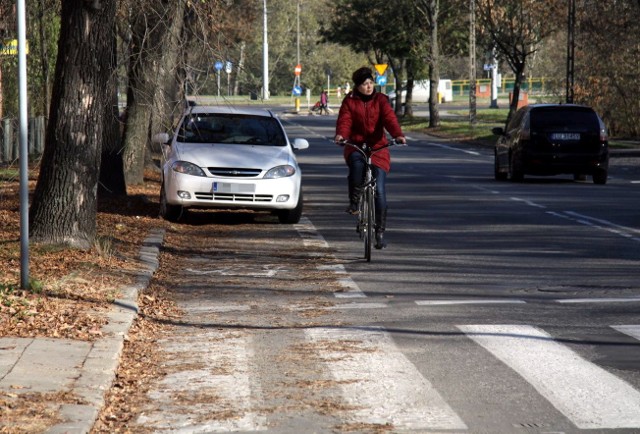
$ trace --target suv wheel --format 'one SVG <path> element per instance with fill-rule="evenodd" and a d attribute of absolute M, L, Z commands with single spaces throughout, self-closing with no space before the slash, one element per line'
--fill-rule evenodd
<path fill-rule="evenodd" d="M 494 178 L 499 181 L 506 180 L 508 174 L 507 173 L 502 171 L 501 169 L 497 152 L 494 152 Z"/>
<path fill-rule="evenodd" d="M 602 185 L 606 184 L 608 176 L 608 171 L 604 169 L 594 173 L 592 177 L 593 177 L 593 183 L 596 184 Z"/>
<path fill-rule="evenodd" d="M 524 173 L 522 167 L 522 163 L 521 159 L 516 155 L 518 154 L 513 153 L 510 158 L 509 173 L 509 180 L 516 182 L 522 182 L 524 178 Z"/>

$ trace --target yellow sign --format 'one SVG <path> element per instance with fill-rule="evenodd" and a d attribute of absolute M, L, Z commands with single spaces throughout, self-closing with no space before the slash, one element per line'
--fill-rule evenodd
<path fill-rule="evenodd" d="M 18 55 L 18 42 L 17 38 L 12 40 L 5 40 L 0 43 L 0 55 Z M 26 49 L 25 54 L 29 54 L 28 43 L 26 43 Z"/>
<path fill-rule="evenodd" d="M 376 70 L 380 76 L 384 75 L 388 66 L 388 64 L 376 64 L 375 67 Z"/>

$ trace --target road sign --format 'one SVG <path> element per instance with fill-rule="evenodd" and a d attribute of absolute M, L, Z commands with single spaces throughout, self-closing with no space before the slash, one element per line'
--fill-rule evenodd
<path fill-rule="evenodd" d="M 384 75 L 380 75 L 376 77 L 376 84 L 380 86 L 385 86 L 387 83 L 387 77 Z"/>
<path fill-rule="evenodd" d="M 294 72 L 296 76 L 300 76 L 301 72 L 301 65 L 299 64 L 294 68 Z"/>
<path fill-rule="evenodd" d="M 223 63 L 220 61 L 216 61 L 214 65 L 215 69 L 218 71 L 220 71 L 223 67 Z"/>
<path fill-rule="evenodd" d="M 387 69 L 388 65 L 389 64 L 376 64 L 375 67 L 376 70 L 380 76 L 384 75 Z"/>
<path fill-rule="evenodd" d="M 225 64 L 225 71 L 228 75 L 229 74 L 232 72 L 232 62 L 228 61 Z"/>
<path fill-rule="evenodd" d="M 302 88 L 299 86 L 294 86 L 293 89 L 293 94 L 296 96 L 300 96 L 302 93 Z"/>
<path fill-rule="evenodd" d="M 0 55 L 18 55 L 18 39 L 10 39 L 8 40 L 0 41 Z M 29 54 L 28 42 L 27 41 L 26 46 L 25 54 Z"/>

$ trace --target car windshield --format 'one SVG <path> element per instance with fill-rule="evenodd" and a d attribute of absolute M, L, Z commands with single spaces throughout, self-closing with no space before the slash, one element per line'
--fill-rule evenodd
<path fill-rule="evenodd" d="M 281 127 L 275 118 L 240 114 L 229 114 L 213 113 L 211 114 L 192 114 L 185 117 L 179 131 L 177 141 L 187 143 L 218 143 L 245 144 L 269 146 L 286 146 L 286 140 Z"/>
<path fill-rule="evenodd" d="M 591 110 L 585 109 L 544 109 L 531 112 L 531 130 L 538 130 L 547 131 L 558 130 L 563 131 L 568 129 L 576 131 L 581 131 L 598 130 L 599 126 L 596 113 Z"/>

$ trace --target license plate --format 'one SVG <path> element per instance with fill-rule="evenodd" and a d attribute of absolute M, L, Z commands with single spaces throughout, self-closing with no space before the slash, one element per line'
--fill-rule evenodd
<path fill-rule="evenodd" d="M 238 184 L 234 183 L 214 182 L 213 185 L 213 193 L 232 193 L 236 194 L 247 193 L 255 193 L 255 184 Z"/>
<path fill-rule="evenodd" d="M 580 133 L 554 133 L 550 136 L 552 140 L 564 141 L 573 140 L 580 140 Z"/>

